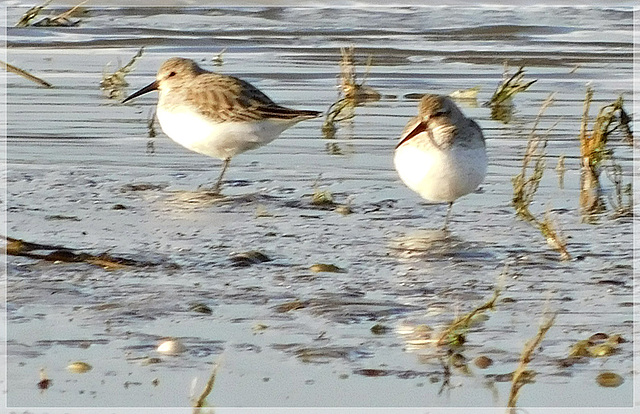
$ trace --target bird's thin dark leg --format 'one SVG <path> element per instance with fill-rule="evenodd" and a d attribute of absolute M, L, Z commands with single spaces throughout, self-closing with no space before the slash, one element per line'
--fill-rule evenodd
<path fill-rule="evenodd" d="M 218 179 L 216 183 L 212 189 L 213 194 L 219 194 L 221 190 L 221 188 L 223 177 L 230 162 L 231 158 L 226 158 L 225 160 L 224 158 L 222 169 Z"/>
<path fill-rule="evenodd" d="M 448 230 L 447 229 L 451 214 L 453 205 L 453 201 L 451 202 L 449 202 L 449 206 L 448 207 L 444 225 L 442 229 L 444 231 Z"/>

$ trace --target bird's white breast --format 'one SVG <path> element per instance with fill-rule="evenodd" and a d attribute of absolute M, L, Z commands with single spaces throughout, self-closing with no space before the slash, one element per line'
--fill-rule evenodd
<path fill-rule="evenodd" d="M 421 195 L 424 199 L 435 202 L 451 202 L 462 196 L 474 191 L 482 182 L 486 174 L 487 163 L 486 152 L 483 146 L 472 148 L 455 145 L 444 151 L 433 148 L 427 150 L 417 146 L 405 144 L 396 149 L 394 157 L 394 163 L 401 179 L 409 188 Z"/>
<path fill-rule="evenodd" d="M 164 133 L 177 143 L 195 152 L 212 157 L 222 159 L 230 158 L 242 152 L 262 146 L 276 139 L 281 133 L 295 122 L 278 120 L 268 120 L 245 122 L 215 122 L 187 108 L 174 108 L 170 111 L 162 108 L 159 104 L 157 111 L 157 117 Z"/>

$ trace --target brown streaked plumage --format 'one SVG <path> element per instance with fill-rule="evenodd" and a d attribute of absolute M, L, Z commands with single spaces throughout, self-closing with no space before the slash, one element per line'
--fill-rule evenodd
<path fill-rule="evenodd" d="M 276 119 L 290 120 L 300 118 L 312 118 L 320 115 L 318 111 L 298 110 L 284 107 L 275 103 L 258 89 L 249 83 L 236 77 L 209 72 L 201 68 L 192 60 L 180 58 L 171 58 L 162 65 L 158 73 L 158 79 L 164 83 L 165 94 L 162 105 L 169 109 L 176 106 L 188 105 L 202 115 L 216 122 L 256 121 L 275 118 Z"/>
<path fill-rule="evenodd" d="M 277 104 L 250 83 L 235 77 L 209 72 L 199 67 L 193 60 L 181 58 L 171 58 L 163 63 L 154 82 L 125 99 L 123 103 L 150 91 L 159 90 L 160 94 L 158 102 L 157 115 L 163 130 L 173 140 L 189 149 L 224 161 L 222 172 L 213 190 L 219 192 L 222 179 L 231 158 L 239 153 L 265 145 L 275 139 L 286 129 L 300 121 L 317 117 L 321 114 L 316 111 L 290 109 Z"/>

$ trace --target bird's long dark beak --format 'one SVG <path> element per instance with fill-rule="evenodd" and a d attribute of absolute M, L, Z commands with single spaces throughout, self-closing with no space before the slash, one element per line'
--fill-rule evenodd
<path fill-rule="evenodd" d="M 411 131 L 397 144 L 396 149 L 409 140 L 419 134 L 428 130 L 427 123 L 428 122 L 423 121 L 419 123 L 418 123 L 412 131 Z"/>
<path fill-rule="evenodd" d="M 158 89 L 158 85 L 159 85 L 158 81 L 154 81 L 154 82 L 148 85 L 134 93 L 129 96 L 122 101 L 123 104 L 137 97 L 147 93 Z"/>

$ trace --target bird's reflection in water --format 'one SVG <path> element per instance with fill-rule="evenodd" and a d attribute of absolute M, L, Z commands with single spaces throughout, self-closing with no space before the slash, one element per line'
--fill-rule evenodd
<path fill-rule="evenodd" d="M 213 192 L 209 189 L 204 189 L 193 191 L 174 191 L 166 198 L 166 203 L 178 209 L 194 209 L 208 207 L 214 205 L 219 205 L 233 203 L 239 203 L 244 204 L 258 201 L 262 198 L 260 192 L 227 195 Z"/>
<path fill-rule="evenodd" d="M 390 247 L 393 253 L 400 257 L 406 258 L 425 257 L 438 259 L 439 258 L 462 257 L 469 258 L 486 256 L 486 252 L 483 252 L 481 246 L 476 242 L 471 242 L 467 241 L 450 231 L 439 229 L 428 229 L 426 230 L 420 230 L 391 240 Z"/>

